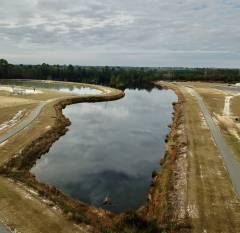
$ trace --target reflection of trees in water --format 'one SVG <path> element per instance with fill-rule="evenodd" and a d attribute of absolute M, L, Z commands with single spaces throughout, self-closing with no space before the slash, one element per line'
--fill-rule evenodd
<path fill-rule="evenodd" d="M 0 84 L 7 85 L 16 86 L 20 86 L 28 88 L 39 88 L 46 89 L 57 90 L 66 89 L 73 92 L 74 88 L 82 89 L 84 87 L 77 87 L 71 84 L 52 83 L 38 82 L 30 81 L 16 80 L 2 80 L 1 79 Z"/>
<path fill-rule="evenodd" d="M 52 89 L 57 90 L 66 89 L 69 91 L 73 91 L 75 87 L 76 88 L 81 89 L 84 87 L 78 87 L 71 84 L 52 83 L 36 82 L 27 81 L 19 80 L 1 80 L 0 83 L 5 85 L 9 85 L 20 86 L 31 88 L 35 88 Z M 158 86 L 156 86 L 150 82 L 138 82 L 140 81 L 134 82 L 126 82 L 128 81 L 124 82 L 126 83 L 120 82 L 103 83 L 99 82 L 95 84 L 109 86 L 119 89 L 123 90 L 127 89 L 140 90 L 146 90 L 150 92 L 151 92 L 153 88 L 156 88 L 161 90 L 162 88 Z"/>
<path fill-rule="evenodd" d="M 153 84 L 149 82 L 140 82 L 142 83 L 136 82 L 137 83 L 130 82 L 132 83 L 127 83 L 123 86 L 118 86 L 117 82 L 115 85 L 110 85 L 113 87 L 123 90 L 127 89 L 140 90 L 148 90 L 146 91 L 150 92 L 155 88 L 160 89 L 158 90 L 162 90 L 162 88 Z"/>

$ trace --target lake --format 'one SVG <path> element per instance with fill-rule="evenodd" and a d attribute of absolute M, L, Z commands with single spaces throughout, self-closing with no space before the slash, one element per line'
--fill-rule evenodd
<path fill-rule="evenodd" d="M 169 132 L 168 126 L 171 122 L 173 109 L 172 102 L 176 101 L 177 97 L 172 90 L 163 90 L 155 88 L 150 91 L 144 90 L 137 90 L 125 89 L 126 96 L 119 100 L 111 102 L 95 103 L 82 103 L 68 106 L 63 111 L 64 115 L 69 118 L 72 123 L 67 134 L 54 143 L 49 152 L 41 157 L 31 171 L 39 181 L 45 182 L 56 187 L 72 197 L 80 200 L 95 206 L 104 208 L 117 213 L 131 209 L 135 209 L 145 202 L 147 194 L 151 181 L 151 177 L 152 171 L 160 169 L 159 161 L 164 154 L 165 148 L 165 137 Z M 112 205 L 104 206 L 103 201 L 106 196 L 112 198 Z"/>
<path fill-rule="evenodd" d="M 102 92 L 103 91 L 92 88 L 75 84 L 70 83 L 52 82 L 40 82 L 28 80 L 0 80 L 0 85 L 6 85 L 10 86 L 14 88 L 17 86 L 17 87 L 21 87 L 31 89 L 35 88 L 36 90 L 41 89 L 46 89 L 51 90 L 58 91 L 75 94 L 88 95 L 92 95 L 101 94 Z"/>

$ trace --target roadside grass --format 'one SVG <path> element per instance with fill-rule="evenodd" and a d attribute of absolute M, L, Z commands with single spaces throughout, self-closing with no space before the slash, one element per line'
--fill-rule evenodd
<path fill-rule="evenodd" d="M 240 119 L 240 96 L 235 96 L 237 97 L 232 98 L 231 103 L 231 111 L 233 115 L 239 117 Z M 240 121 L 239 122 L 240 124 Z"/>
<path fill-rule="evenodd" d="M 215 94 L 211 92 L 209 94 L 208 91 L 209 89 L 202 91 L 198 88 L 197 90 L 203 98 L 205 103 L 207 104 L 209 110 L 212 114 L 215 113 L 222 115 L 224 107 L 225 101 L 225 97 L 224 93 L 220 94 L 221 93 Z M 236 159 L 240 162 L 240 140 L 235 137 L 230 131 L 232 129 L 228 129 L 227 124 L 226 126 L 223 122 L 219 122 L 219 126 L 222 132 L 224 137 L 226 140 L 228 144 L 233 150 Z M 231 99 L 230 112 L 234 117 L 240 116 L 240 96 L 235 96 L 235 97 Z M 239 132 L 239 128 L 238 130 L 235 126 L 236 132 Z"/>
<path fill-rule="evenodd" d="M 185 93 L 186 99 L 185 112 L 186 125 L 189 143 L 188 152 L 188 203 L 186 207 L 188 210 L 190 222 L 193 226 L 191 232 L 197 233 L 208 232 L 237 232 L 240 228 L 240 203 L 235 193 L 222 159 L 215 145 L 208 127 L 203 127 L 198 104 L 193 96 L 186 92 L 184 88 L 180 86 L 181 90 Z M 210 100 L 210 104 L 216 111 L 220 112 L 221 104 L 217 104 L 217 110 L 214 104 L 215 101 Z M 208 99 L 212 97 L 212 92 L 209 97 L 207 93 L 204 97 Z"/>
<path fill-rule="evenodd" d="M 0 124 L 7 121 L 11 120 L 14 115 L 19 111 L 25 109 L 27 113 L 28 112 L 29 112 L 37 105 L 35 104 L 24 104 L 22 105 L 6 107 L 2 107 L 2 109 L 0 106 L 0 113 L 1 111 L 0 118 Z M 0 97 L 1 99 L 1 95 Z"/>
<path fill-rule="evenodd" d="M 211 112 L 213 113 L 213 112 L 217 114 L 222 115 L 224 107 L 225 101 L 225 96 L 223 92 L 222 91 L 218 91 L 207 89 L 201 89 L 199 88 L 195 90 L 203 97 L 205 104 L 206 102 Z"/>
<path fill-rule="evenodd" d="M 220 122 L 219 125 L 220 128 L 222 133 L 223 133 L 224 138 L 225 138 L 227 143 L 232 149 L 234 153 L 236 159 L 239 163 L 239 167 L 240 165 L 240 140 L 235 137 L 237 136 L 235 136 L 230 132 L 229 131 L 227 127 L 224 123 Z"/>
<path fill-rule="evenodd" d="M 0 165 L 1 165 L 16 154 L 23 149 L 25 145 L 30 143 L 41 136 L 43 132 L 47 131 L 50 126 L 54 124 L 56 117 L 55 109 L 53 107 L 54 103 L 51 103 L 44 108 L 44 111 L 41 112 L 39 116 L 30 126 L 23 130 L 13 137 L 8 140 L 7 142 L 2 145 L 0 145 Z"/>

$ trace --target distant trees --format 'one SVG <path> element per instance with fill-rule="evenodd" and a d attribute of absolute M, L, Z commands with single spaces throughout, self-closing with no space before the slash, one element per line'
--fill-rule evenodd
<path fill-rule="evenodd" d="M 77 82 L 83 82 L 114 86 L 119 88 L 132 87 L 136 88 L 147 82 L 157 80 L 168 80 L 195 81 L 199 80 L 204 81 L 214 81 L 231 82 L 240 81 L 240 69 L 224 69 L 202 68 L 151 68 L 111 67 L 106 66 L 104 67 L 96 67 L 65 65 L 62 66 L 58 65 L 49 65 L 45 63 L 41 65 L 14 65 L 10 64 L 4 59 L 0 59 L 0 79 L 34 79 L 53 80 Z"/>
<path fill-rule="evenodd" d="M 8 60 L 2 59 L 0 59 L 0 78 L 4 78 L 4 75 L 7 75 L 8 77 L 8 73 L 9 65 L 7 61 Z"/>

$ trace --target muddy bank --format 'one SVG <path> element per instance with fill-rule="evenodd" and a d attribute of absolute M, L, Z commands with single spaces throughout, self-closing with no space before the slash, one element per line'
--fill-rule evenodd
<path fill-rule="evenodd" d="M 171 125 L 168 125 L 171 129 L 168 135 L 166 135 L 166 150 L 163 158 L 160 162 L 161 168 L 159 171 L 153 171 L 152 176 L 152 182 L 148 193 L 147 202 L 136 211 L 121 214 L 115 217 L 115 222 L 114 232 L 122 232 L 126 229 L 131 230 L 128 232 L 143 232 L 151 233 L 170 232 L 172 233 L 177 232 L 186 233 L 191 232 L 191 226 L 188 219 L 187 207 L 187 143 L 188 145 L 187 135 L 184 122 L 184 106 L 185 100 L 183 95 L 175 85 L 164 82 L 157 82 L 153 84 L 166 88 L 174 90 L 178 97 L 178 102 L 173 103 L 173 120 Z"/>
<path fill-rule="evenodd" d="M 170 133 L 166 137 L 166 149 L 164 157 L 160 162 L 161 166 L 160 172 L 154 171 L 152 175 L 152 183 L 149 191 L 147 203 L 138 210 L 139 215 L 148 220 L 152 220 L 156 221 L 157 225 L 168 232 L 188 232 L 190 228 L 186 211 L 187 171 L 187 136 L 184 124 L 184 104 L 185 100 L 183 95 L 174 84 L 162 82 L 156 82 L 155 85 L 159 85 L 165 88 L 169 88 L 174 90 L 178 97 L 178 102 L 173 104 L 174 109 L 173 116 L 173 121 L 171 126 L 169 126 L 171 129 Z"/>

